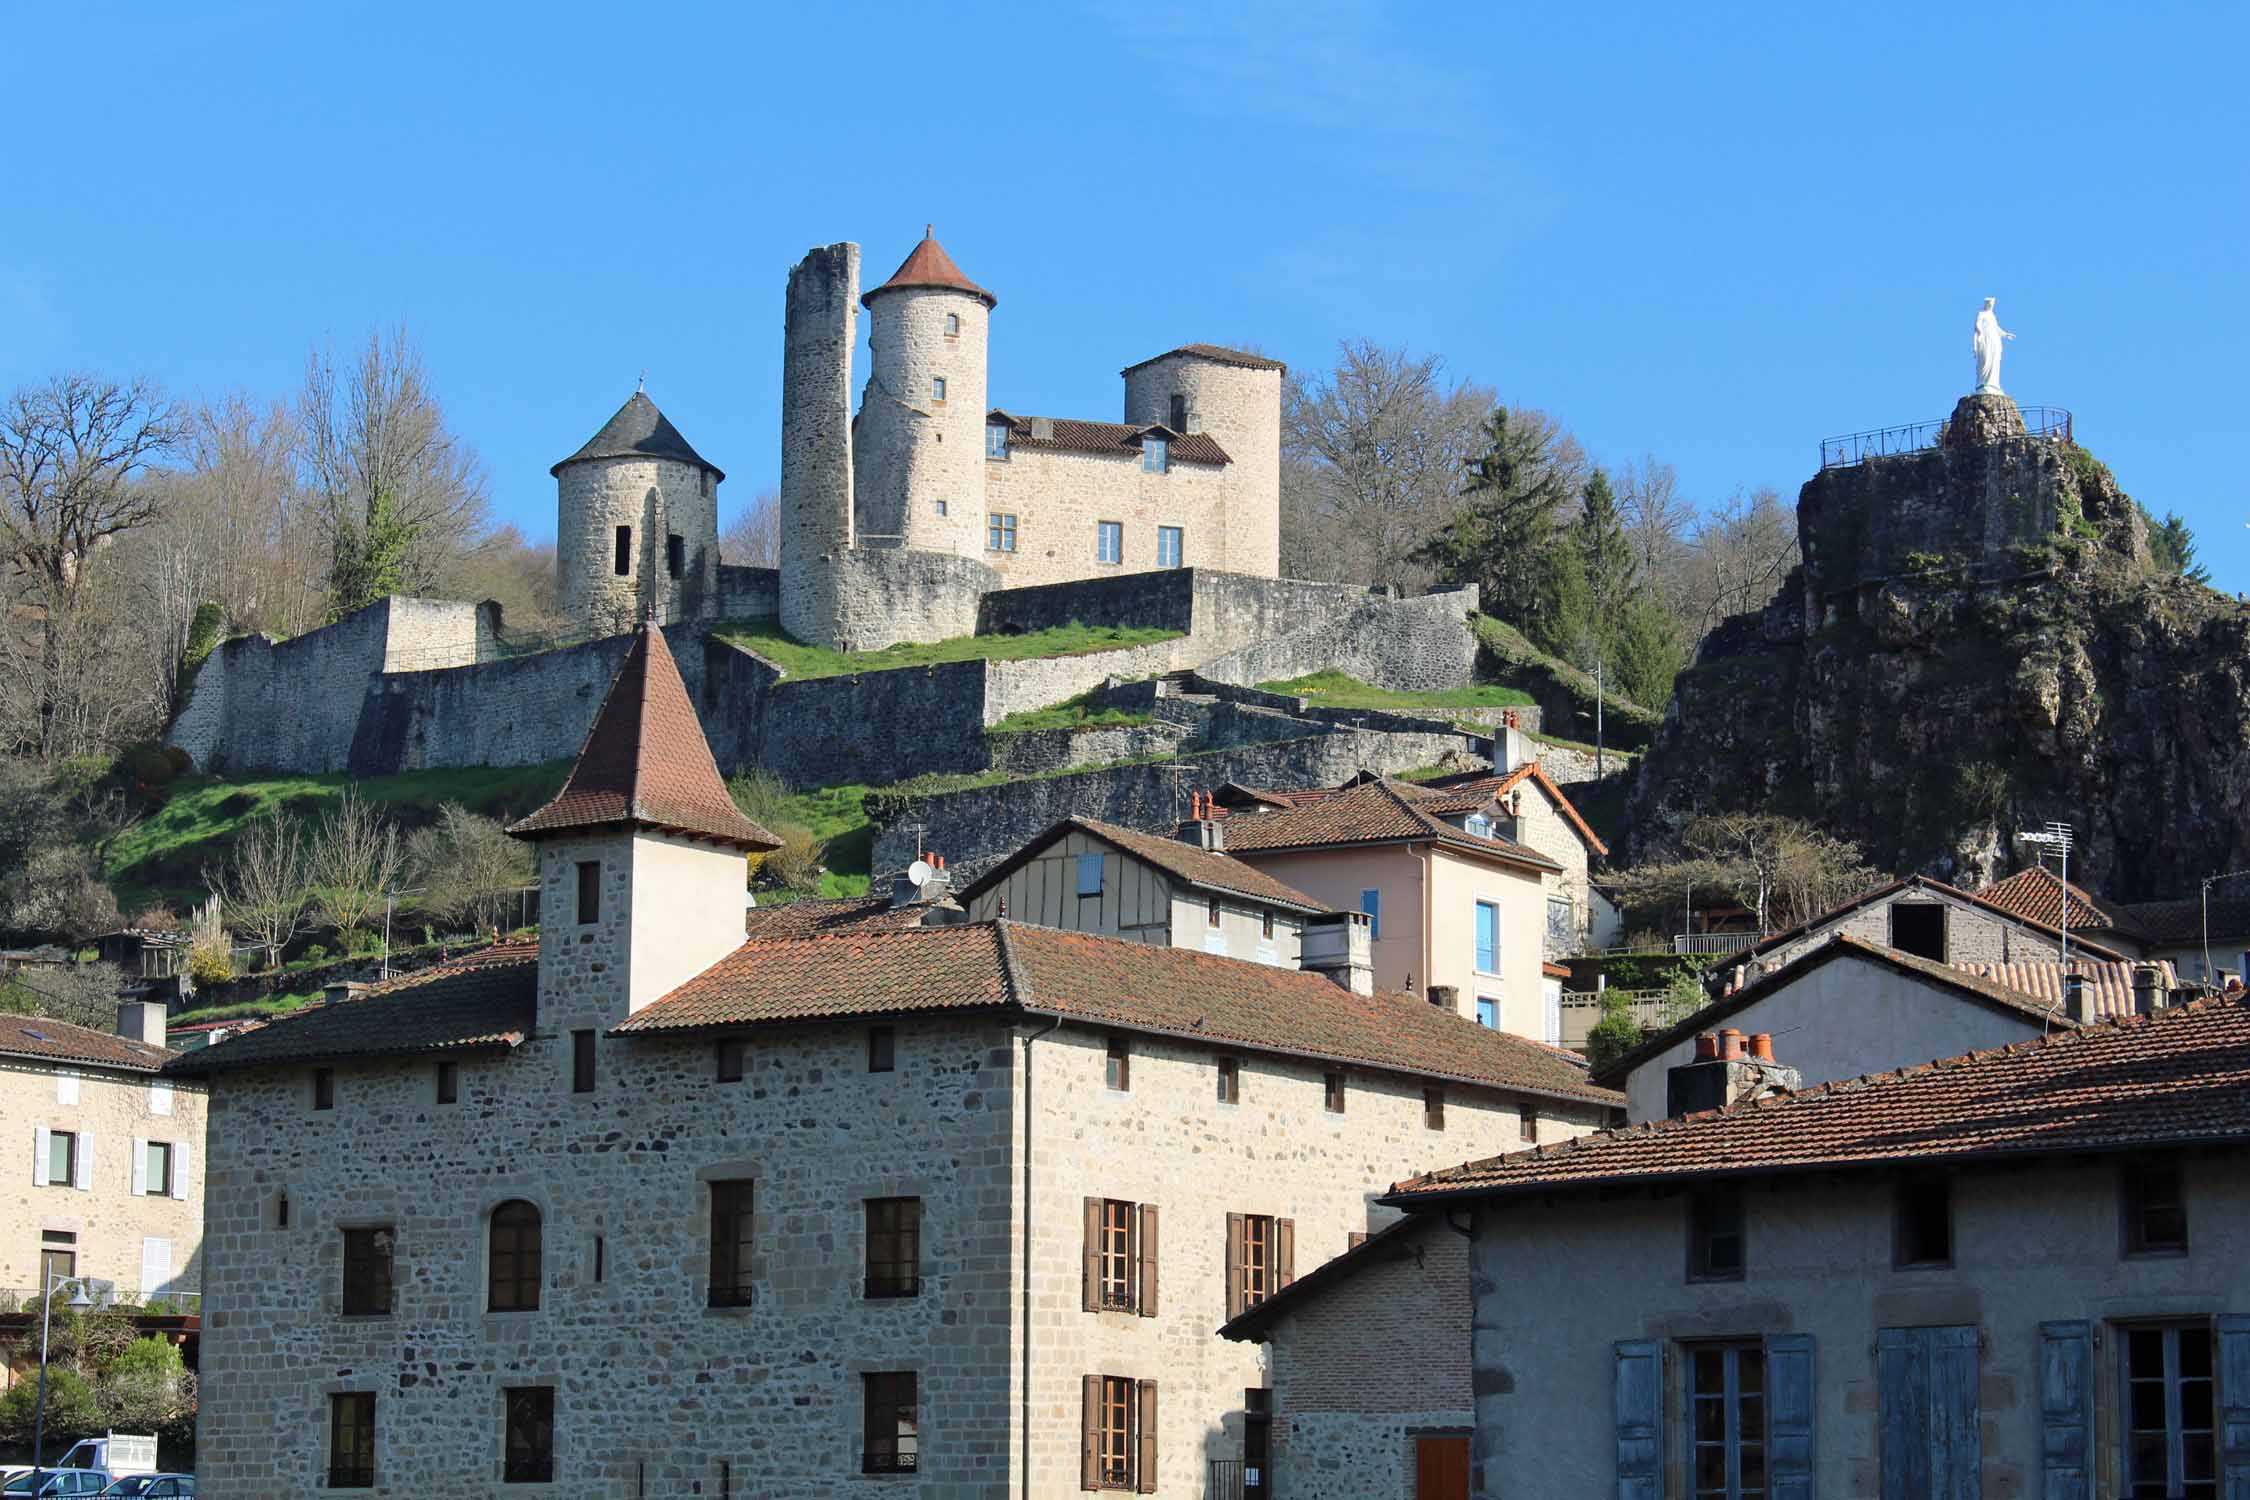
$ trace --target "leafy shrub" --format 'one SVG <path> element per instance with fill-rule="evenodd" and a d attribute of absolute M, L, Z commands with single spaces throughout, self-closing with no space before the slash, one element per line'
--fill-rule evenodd
<path fill-rule="evenodd" d="M 224 947 L 199 946 L 190 950 L 188 970 L 191 981 L 199 989 L 217 985 L 233 979 L 234 975 L 231 953 Z"/>
<path fill-rule="evenodd" d="M 103 1413 L 92 1383 L 70 1366 L 50 1364 L 46 1381 L 44 1438 L 53 1448 L 102 1431 Z M 0 1438 L 15 1443 L 28 1443 L 33 1434 L 39 1383 L 36 1377 L 20 1379 L 0 1395 Z"/>
<path fill-rule="evenodd" d="M 1593 1069 L 1598 1071 L 1608 1066 L 1640 1043 L 1643 1038 L 1642 1030 L 1632 1013 L 1631 1004 L 1620 994 L 1611 991 L 1604 999 L 1601 1015 L 1589 1033 L 1586 1044 L 1588 1056 Z"/>

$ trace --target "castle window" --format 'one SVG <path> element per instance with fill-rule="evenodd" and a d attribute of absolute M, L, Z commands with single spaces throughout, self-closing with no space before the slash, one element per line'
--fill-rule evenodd
<path fill-rule="evenodd" d="M 873 1073 L 886 1073 L 895 1071 L 896 1045 L 895 1028 L 890 1026 L 876 1026 L 869 1029 L 868 1038 L 868 1072 Z"/>
<path fill-rule="evenodd" d="M 1160 474 L 1168 471 L 1168 441 L 1162 438 L 1150 436 L 1143 439 L 1143 466 L 1145 471 Z"/>
<path fill-rule="evenodd" d="M 1013 554 L 1017 549 L 1017 517 L 1012 514 L 993 513 L 988 516 L 988 550 Z"/>
<path fill-rule="evenodd" d="M 946 378 L 941 376 L 932 376 L 931 399 L 936 403 L 943 403 L 946 399 Z"/>
<path fill-rule="evenodd" d="M 590 1029 L 572 1031 L 572 1091 L 578 1093 L 593 1092 L 596 1084 L 596 1032 Z"/>
<path fill-rule="evenodd" d="M 600 882 L 601 866 L 598 861 L 583 861 L 576 864 L 577 921 L 581 926 L 598 922 L 600 914 Z"/>
<path fill-rule="evenodd" d="M 1097 525 L 1097 562 L 1112 564 L 1121 563 L 1122 547 L 1122 523 L 1101 520 Z"/>
<path fill-rule="evenodd" d="M 617 576 L 631 576 L 632 529 L 628 524 L 615 527 L 613 572 Z"/>
<path fill-rule="evenodd" d="M 1183 529 L 1178 527 L 1160 526 L 1157 531 L 1157 565 L 1161 568 L 1176 568 L 1182 566 L 1183 548 Z"/>
<path fill-rule="evenodd" d="M 436 1065 L 435 1091 L 437 1104 L 452 1104 L 458 1101 L 459 1075 L 458 1062 L 442 1061 Z"/>
<path fill-rule="evenodd" d="M 1175 393 L 1170 398 L 1170 419 L 1167 425 L 1176 433 L 1184 433 L 1188 430 L 1187 421 L 1187 404 L 1185 394 Z"/>
<path fill-rule="evenodd" d="M 505 1431 L 503 1483 L 550 1483 L 554 1476 L 554 1387 L 505 1388 L 504 1392 Z"/>
<path fill-rule="evenodd" d="M 389 1227 L 343 1230 L 343 1275 L 341 1308 L 344 1316 L 386 1316 L 393 1311 L 393 1233 Z"/>
<path fill-rule="evenodd" d="M 989 423 L 986 432 L 986 454 L 988 459 L 1005 460 L 1008 456 L 1008 426 L 1000 423 Z"/>
<path fill-rule="evenodd" d="M 488 1307 L 489 1311 L 536 1311 L 540 1303 L 542 1224 L 539 1208 L 525 1200 L 511 1200 L 496 1207 L 491 1215 L 488 1279 Z"/>
<path fill-rule="evenodd" d="M 677 579 L 683 575 L 685 558 L 684 549 L 684 537 L 678 534 L 669 534 L 667 538 L 666 551 L 667 575 L 672 578 Z"/>
<path fill-rule="evenodd" d="M 936 510 L 936 514 L 940 517 L 944 517 L 948 515 L 948 502 L 944 499 L 939 499 L 935 502 Z"/>
<path fill-rule="evenodd" d="M 750 1179 L 714 1181 L 711 1185 L 710 1279 L 707 1304 L 713 1308 L 748 1307 L 753 1302 L 752 1255 L 754 1185 Z"/>
<path fill-rule="evenodd" d="M 960 331 L 960 319 L 958 313 L 946 313 L 944 320 L 944 333 L 949 337 L 957 337 Z"/>
<path fill-rule="evenodd" d="M 330 1452 L 328 1488 L 372 1489 L 374 1478 L 374 1449 L 375 1395 L 367 1392 L 349 1392 L 330 1395 Z"/>

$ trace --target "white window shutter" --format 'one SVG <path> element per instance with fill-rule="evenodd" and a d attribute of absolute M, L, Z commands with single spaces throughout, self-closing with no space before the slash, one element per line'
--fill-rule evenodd
<path fill-rule="evenodd" d="M 45 1127 L 34 1127 L 35 1143 L 33 1183 L 39 1186 L 47 1185 L 47 1175 L 50 1152 L 51 1131 Z"/>
<path fill-rule="evenodd" d="M 191 1160 L 191 1144 L 185 1141 L 178 1141 L 171 1144 L 171 1197 L 183 1201 L 188 1195 L 187 1182 Z"/>
<path fill-rule="evenodd" d="M 165 1295 L 171 1278 L 171 1244 L 169 1240 L 158 1238 L 143 1238 L 140 1279 L 140 1293 L 144 1302 L 148 1299 Z"/>
<path fill-rule="evenodd" d="M 147 1193 L 147 1141 L 141 1137 L 133 1140 L 131 1191 L 136 1197 Z"/>
<path fill-rule="evenodd" d="M 90 1131 L 78 1132 L 75 1155 L 75 1189 L 82 1191 L 91 1191 L 92 1185 L 93 1138 Z"/>
<path fill-rule="evenodd" d="M 59 1070 L 56 1076 L 57 1092 L 57 1101 L 59 1105 L 74 1106 L 80 1102 L 80 1074 L 71 1070 Z"/>
<path fill-rule="evenodd" d="M 149 1107 L 152 1114 L 162 1116 L 172 1115 L 172 1087 L 167 1081 L 155 1080 L 149 1083 Z"/>

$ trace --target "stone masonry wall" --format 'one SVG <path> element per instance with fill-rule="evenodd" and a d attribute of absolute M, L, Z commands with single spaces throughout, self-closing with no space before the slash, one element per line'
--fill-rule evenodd
<path fill-rule="evenodd" d="M 199 771 L 233 771 L 264 767 L 283 767 L 308 773 L 344 770 L 370 675 L 382 669 L 388 647 L 389 601 L 381 601 L 331 625 L 278 645 L 256 635 L 224 642 L 212 652 L 199 671 L 193 692 L 165 738 L 186 751 Z"/>
<path fill-rule="evenodd" d="M 981 553 L 1008 583 L 1021 586 L 1159 570 L 1159 527 L 1177 527 L 1181 532 L 1182 566 L 1249 573 L 1255 570 L 1231 555 L 1226 517 L 1235 497 L 1234 466 L 1174 461 L 1162 473 L 1147 471 L 1137 448 L 1112 455 L 1018 446 L 1004 459 L 985 459 L 984 504 L 986 513 L 1016 516 L 1016 551 Z M 1120 526 L 1121 561 L 1104 563 L 1097 558 L 1098 524 L 1106 520 Z"/>
<path fill-rule="evenodd" d="M 721 770 L 760 765 L 798 788 L 860 783 L 883 785 L 923 773 L 975 772 L 987 766 L 982 705 L 988 662 L 970 661 L 795 681 L 780 678 L 776 668 L 753 653 L 713 642 L 705 657 L 705 678 L 690 684 Z"/>
<path fill-rule="evenodd" d="M 902 546 L 974 559 L 983 556 L 985 464 L 983 455 L 989 311 L 983 298 L 937 287 L 873 291 L 868 304 L 870 372 L 852 430 L 857 545 Z M 944 396 L 938 397 L 934 382 L 944 381 Z"/>
<path fill-rule="evenodd" d="M 1172 396 L 1185 398 L 1188 430 L 1210 433 L 1231 458 L 1222 524 L 1225 566 L 1239 573 L 1272 577 L 1279 573 L 1279 463 L 1282 372 L 1220 363 L 1194 356 L 1174 354 L 1136 367 L 1125 375 L 1125 422 L 1172 424 Z"/>
<path fill-rule="evenodd" d="M 664 624 L 712 616 L 719 600 L 715 478 L 709 471 L 686 463 L 635 458 L 602 458 L 567 463 L 558 474 L 557 574 L 562 614 L 577 628 L 610 635 L 635 628 L 654 604 Z M 678 580 L 669 575 L 667 537 L 677 534 L 683 539 L 684 565 Z M 628 573 L 616 572 L 616 531 L 628 528 Z"/>
<path fill-rule="evenodd" d="M 1443 691 L 1470 685 L 1478 646 L 1466 620 L 1479 601 L 1474 587 L 1402 600 L 1367 598 L 1346 619 L 1304 626 L 1200 664 L 1198 674 L 1213 681 L 1246 685 L 1290 679 L 1330 667 L 1375 686 L 1400 691 Z"/>
<path fill-rule="evenodd" d="M 874 849 L 873 868 L 879 872 L 903 868 L 923 850 L 941 851 L 959 880 L 971 879 L 980 869 L 1065 817 L 1082 816 L 1154 831 L 1170 831 L 1184 815 L 1189 791 L 1214 789 L 1228 780 L 1275 789 L 1333 786 L 1364 769 L 1394 772 L 1443 763 L 1452 756 L 1464 771 L 1479 765 L 1462 735 L 1374 733 L 1354 731 L 1180 757 L 1166 763 L 1146 763 L 918 797 L 889 797 L 875 804 L 881 827 Z"/>
<path fill-rule="evenodd" d="M 859 548 L 805 558 L 795 570 L 783 567 L 783 627 L 797 640 L 847 651 L 875 651 L 905 641 L 936 641 L 975 633 L 979 597 L 995 585 L 998 576 L 976 559 L 932 552 Z"/>
<path fill-rule="evenodd" d="M 718 605 L 715 613 L 718 618 L 728 620 L 778 617 L 779 610 L 779 573 L 777 568 L 722 564 L 718 570 Z"/>
<path fill-rule="evenodd" d="M 826 571 L 813 565 L 845 555 L 852 547 L 853 470 L 851 448 L 851 369 L 856 330 L 860 251 L 856 244 L 844 242 L 811 250 L 790 272 L 785 297 L 781 467 L 779 491 L 779 615 L 783 625 L 797 639 L 816 644 L 834 644 L 831 603 L 824 591 Z"/>
<path fill-rule="evenodd" d="M 983 714 L 986 725 L 997 723 L 1014 713 L 1059 703 L 1096 687 L 1112 677 L 1127 679 L 1155 677 L 1174 669 L 1188 641 L 1166 641 L 1140 647 L 1051 657 L 991 661 L 985 684 Z"/>
<path fill-rule="evenodd" d="M 70 1183 L 41 1184 L 21 1168 L 7 1175 L 0 1199 L 13 1228 L 0 1242 L 0 1287 L 28 1297 L 39 1286 L 42 1235 L 52 1231 L 75 1236 L 73 1243 L 52 1247 L 76 1252 L 75 1274 L 114 1281 L 121 1299 L 136 1302 L 165 1288 L 143 1286 L 144 1241 L 161 1240 L 168 1248 L 169 1286 L 190 1293 L 202 1287 L 205 1096 L 201 1087 L 183 1082 L 153 1089 L 150 1075 L 84 1066 L 73 1068 L 11 1059 L 0 1065 L 0 1131 L 23 1159 L 34 1155 L 37 1129 L 74 1132 L 83 1158 L 85 1189 Z M 134 1150 L 138 1141 L 172 1142 L 180 1196 L 134 1192 Z"/>

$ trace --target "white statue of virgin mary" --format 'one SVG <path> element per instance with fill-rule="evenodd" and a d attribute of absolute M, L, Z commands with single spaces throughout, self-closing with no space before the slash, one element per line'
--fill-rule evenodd
<path fill-rule="evenodd" d="M 2003 394 L 1999 377 L 2003 343 L 2016 337 L 1999 326 L 1994 308 L 1996 299 L 1987 297 L 1975 321 L 1972 345 L 1976 366 L 1977 381 L 1974 394 Z"/>

